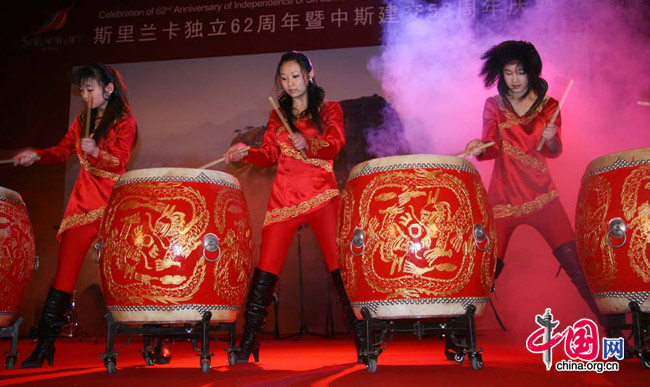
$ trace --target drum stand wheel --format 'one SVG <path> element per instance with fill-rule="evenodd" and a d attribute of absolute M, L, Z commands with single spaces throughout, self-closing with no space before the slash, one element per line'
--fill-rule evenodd
<path fill-rule="evenodd" d="M 650 313 L 642 312 L 638 303 L 634 301 L 630 301 L 629 307 L 632 312 L 632 331 L 634 339 L 634 346 L 633 351 L 640 360 L 642 368 L 646 369 L 650 369 Z"/>
<path fill-rule="evenodd" d="M 11 337 L 11 346 L 9 352 L 6 352 L 5 355 L 6 359 L 5 364 L 5 369 L 13 369 L 16 363 L 17 357 L 21 354 L 17 350 L 17 344 L 20 324 L 24 321 L 22 317 L 18 317 L 14 323 L 10 326 L 4 327 L 0 327 L 0 337 Z"/>
<path fill-rule="evenodd" d="M 363 318 L 364 346 L 359 349 L 358 357 L 366 366 L 367 371 L 371 373 L 376 372 L 378 358 L 385 348 L 384 342 L 389 343 L 395 333 L 411 333 L 421 338 L 425 336 L 440 335 L 446 339 L 444 354 L 448 360 L 463 363 L 468 356 L 473 369 L 477 370 L 483 368 L 482 349 L 477 348 L 474 321 L 474 315 L 477 308 L 473 305 L 469 305 L 464 315 L 453 317 L 444 322 L 426 322 L 409 320 L 405 321 L 383 320 L 372 317 L 369 310 L 365 307 L 360 310 Z"/>
<path fill-rule="evenodd" d="M 153 366 L 155 362 L 155 352 L 151 343 L 153 337 L 176 338 L 190 340 L 195 350 L 199 351 L 199 364 L 202 372 L 207 373 L 211 367 L 211 357 L 215 355 L 209 351 L 210 332 L 224 331 L 228 333 L 229 346 L 224 350 L 228 352 L 228 364 L 233 365 L 236 359 L 236 338 L 235 323 L 219 323 L 215 325 L 210 325 L 212 314 L 209 310 L 202 313 L 202 319 L 194 324 L 186 324 L 182 326 L 154 324 L 148 324 L 136 327 L 129 327 L 126 323 L 115 321 L 109 312 L 105 317 L 108 323 L 108 328 L 106 344 L 106 352 L 99 356 L 104 359 L 104 364 L 108 373 L 113 374 L 117 371 L 116 359 L 119 354 L 114 351 L 114 337 L 118 334 L 143 336 L 143 345 L 142 356 L 147 366 Z M 199 339 L 201 343 L 201 349 L 196 344 Z M 130 343 L 130 336 L 125 346 Z"/>
<path fill-rule="evenodd" d="M 626 323 L 625 314 L 620 314 L 606 315 L 608 321 L 607 332 L 607 336 L 613 338 L 623 335 L 625 343 L 625 349 L 624 351 L 626 359 L 637 357 L 640 361 L 642 368 L 646 369 L 650 369 L 650 313 L 642 312 L 639 304 L 635 301 L 631 301 L 628 306 L 632 313 L 632 323 Z M 623 330 L 632 332 L 627 337 L 623 334 Z"/>

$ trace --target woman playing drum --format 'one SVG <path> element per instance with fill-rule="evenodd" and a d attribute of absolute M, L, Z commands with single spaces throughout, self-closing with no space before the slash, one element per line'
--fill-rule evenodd
<path fill-rule="evenodd" d="M 483 139 L 474 139 L 467 144 L 465 151 L 481 160 L 495 159 L 495 163 L 489 190 L 489 195 L 496 221 L 498 245 L 497 250 L 498 258 L 495 279 L 504 267 L 503 261 L 509 240 L 516 227 L 522 224 L 530 225 L 540 232 L 552 249 L 554 255 L 592 311 L 602 323 L 603 319 L 595 304 L 578 261 L 573 231 L 566 213 L 559 199 L 558 192 L 549 172 L 546 159 L 558 157 L 563 149 L 560 134 L 561 120 L 559 114 L 554 122 L 550 122 L 559 103 L 547 95 L 548 83 L 540 77 L 543 63 L 537 51 L 531 43 L 523 41 L 505 41 L 487 51 L 482 57 L 485 62 L 481 71 L 486 88 L 496 84 L 499 94 L 486 100 L 483 116 Z M 481 150 L 481 145 L 492 141 L 495 145 Z M 545 144 L 537 151 L 541 139 Z"/>
<path fill-rule="evenodd" d="M 288 52 L 282 56 L 276 70 L 275 83 L 282 91 L 278 99 L 283 114 L 288 122 L 291 132 L 284 128 L 281 119 L 275 111 L 271 112 L 263 143 L 259 149 L 244 150 L 245 146 L 241 143 L 233 145 L 225 155 L 227 162 L 243 161 L 262 167 L 271 167 L 277 163 L 277 172 L 266 214 L 262 234 L 261 257 L 254 273 L 246 305 L 244 331 L 240 342 L 237 363 L 247 363 L 252 352 L 257 362 L 259 346 L 257 336 L 262 327 L 278 276 L 282 268 L 289 245 L 298 227 L 304 223 L 309 223 L 314 231 L 342 302 L 346 318 L 356 336 L 357 348 L 361 335 L 361 325 L 355 317 L 344 289 L 337 261 L 336 230 L 339 196 L 333 168 L 333 161 L 345 144 L 343 114 L 338 102 L 324 100 L 324 90 L 315 83 L 313 66 L 307 56 L 299 52 Z"/>
<path fill-rule="evenodd" d="M 38 342 L 33 352 L 22 364 L 22 368 L 39 368 L 46 359 L 53 366 L 54 343 L 67 319 L 65 315 L 68 308 L 72 290 L 76 281 L 84 258 L 90 245 L 98 234 L 99 222 L 103 214 L 106 202 L 114 184 L 125 171 L 136 136 L 136 122 L 131 113 L 120 74 L 114 68 L 101 64 L 92 64 L 78 69 L 74 75 L 74 82 L 79 85 L 81 97 L 88 107 L 87 111 L 78 115 L 59 144 L 43 150 L 26 150 L 13 157 L 14 165 L 30 166 L 34 163 L 52 164 L 66 162 L 74 152 L 78 155 L 81 167 L 57 235 L 60 242 L 58 266 L 53 284 L 50 288 L 38 326 Z"/>

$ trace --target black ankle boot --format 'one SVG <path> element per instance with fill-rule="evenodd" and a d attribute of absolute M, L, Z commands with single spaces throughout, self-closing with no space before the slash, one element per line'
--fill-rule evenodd
<path fill-rule="evenodd" d="M 259 344 L 257 337 L 263 326 L 268 313 L 267 308 L 271 302 L 278 277 L 277 275 L 255 268 L 247 300 L 246 307 L 244 314 L 245 320 L 244 329 L 236 355 L 236 363 L 247 363 L 252 352 L 256 362 L 259 362 Z"/>
<path fill-rule="evenodd" d="M 505 265 L 502 259 L 498 258 L 497 257 L 496 266 L 494 277 L 495 280 L 499 278 L 500 275 L 503 270 Z"/>
<path fill-rule="evenodd" d="M 357 319 L 346 292 L 343 283 L 340 270 L 336 268 L 331 274 L 338 296 L 343 308 L 344 314 L 354 338 L 355 346 L 357 350 L 357 356 L 358 362 L 362 363 L 363 359 L 360 355 L 361 350 L 365 348 L 365 344 L 363 327 L 363 323 Z"/>
<path fill-rule="evenodd" d="M 38 326 L 38 341 L 35 348 L 29 357 L 22 362 L 21 368 L 36 368 L 41 367 L 44 361 L 47 360 L 49 365 L 53 367 L 53 360 L 55 351 L 54 342 L 59 335 L 62 327 L 67 321 L 65 315 L 70 303 L 71 294 L 54 288 L 50 287 L 43 311 Z"/>
<path fill-rule="evenodd" d="M 495 293 L 495 289 L 496 279 L 498 279 L 505 265 L 504 264 L 503 260 L 499 258 L 497 258 L 496 262 L 496 266 L 495 270 L 494 279 L 491 291 L 493 293 Z"/>
<path fill-rule="evenodd" d="M 567 274 L 581 296 L 597 319 L 599 324 L 604 328 L 607 329 L 608 325 L 606 318 L 600 312 L 589 288 L 585 277 L 579 263 L 575 242 L 571 241 L 560 246 L 553 251 L 554 256 L 556 257 L 562 268 Z"/>

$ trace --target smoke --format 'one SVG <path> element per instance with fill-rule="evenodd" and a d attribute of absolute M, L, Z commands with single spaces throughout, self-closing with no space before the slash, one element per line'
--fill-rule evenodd
<path fill-rule="evenodd" d="M 369 69 L 380 82 L 387 98 L 398 113 L 405 127 L 406 137 L 414 153 L 454 154 L 463 149 L 468 141 L 481 135 L 481 115 L 485 97 L 497 94 L 496 88 L 486 90 L 479 75 L 482 63 L 479 57 L 492 46 L 506 40 L 528 40 L 536 46 L 544 63 L 542 75 L 549 83 L 549 94 L 559 100 L 570 79 L 575 79 L 575 84 L 562 111 L 565 147 L 568 152 L 578 152 L 565 145 L 575 144 L 580 152 L 592 158 L 616 151 L 650 145 L 648 127 L 650 109 L 636 102 L 650 99 L 649 1 L 538 1 L 519 9 L 514 4 L 535 2 L 489 1 L 445 1 L 429 3 L 410 0 L 387 1 L 386 10 L 396 11 L 397 21 L 384 23 L 382 54 L 370 60 Z"/>
<path fill-rule="evenodd" d="M 397 112 L 404 126 L 405 137 L 414 153 L 455 154 L 463 150 L 469 140 L 481 137 L 483 105 L 486 97 L 497 94 L 496 87 L 486 91 L 480 77 L 481 55 L 491 47 L 505 40 L 527 40 L 535 45 L 543 60 L 542 77 L 549 82 L 549 95 L 559 100 L 571 78 L 575 82 L 562 110 L 562 137 L 564 149 L 560 158 L 549 160 L 550 170 L 569 218 L 573 219 L 581 177 L 588 163 L 598 157 L 623 150 L 650 146 L 650 108 L 637 102 L 650 100 L 650 0 L 611 1 L 607 0 L 453 1 L 428 2 L 406 1 L 387 1 L 386 9 L 397 10 L 398 19 L 393 23 L 384 22 L 382 52 L 368 63 L 369 70 L 381 83 L 385 96 Z M 554 280 L 557 264 L 543 238 L 529 227 L 522 227 L 515 232 L 506 255 L 506 270 L 496 286 L 507 294 L 499 311 L 512 328 L 531 328 L 533 315 L 551 306 L 565 317 L 592 317 L 565 274 Z M 489 179 L 492 162 L 474 162 L 486 184 Z M 384 143 L 375 132 L 368 142 Z M 495 12 L 485 12 L 487 7 L 499 7 Z M 522 9 L 512 7 L 522 3 L 528 4 Z M 535 286 L 539 281 L 549 286 Z"/>

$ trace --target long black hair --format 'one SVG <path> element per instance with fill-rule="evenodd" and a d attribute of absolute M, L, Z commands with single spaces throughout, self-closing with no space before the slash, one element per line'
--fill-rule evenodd
<path fill-rule="evenodd" d="M 90 118 L 92 137 L 96 141 L 106 138 L 109 130 L 114 122 L 118 121 L 124 117 L 131 114 L 131 111 L 126 94 L 126 89 L 121 76 L 117 70 L 104 64 L 96 63 L 84 66 L 76 70 L 73 75 L 73 84 L 81 86 L 88 81 L 96 80 L 98 84 L 104 91 L 103 98 L 108 101 L 104 114 L 96 128 L 94 128 L 97 112 L 97 108 L 92 109 Z M 85 127 L 87 120 L 87 112 L 83 112 L 80 117 L 81 124 Z M 114 89 L 112 93 L 108 94 L 104 89 L 110 83 L 114 84 Z"/>
<path fill-rule="evenodd" d="M 542 60 L 534 45 L 529 42 L 523 41 L 511 41 L 506 41 L 494 46 L 482 55 L 481 59 L 485 61 L 480 74 L 484 79 L 485 87 L 490 87 L 496 83 L 500 95 L 506 97 L 508 93 L 508 88 L 503 75 L 504 66 L 513 63 L 519 63 L 528 77 L 529 86 L 522 98 L 526 97 L 531 90 L 535 91 L 538 97 L 545 95 L 548 86 L 545 80 L 540 77 L 542 69 Z"/>
<path fill-rule="evenodd" d="M 276 89 L 281 90 L 281 79 L 280 70 L 282 65 L 287 62 L 293 61 L 297 62 L 301 69 L 304 79 L 307 84 L 307 91 L 308 105 L 305 111 L 310 115 L 317 129 L 322 133 L 322 121 L 319 110 L 325 96 L 325 92 L 323 88 L 318 86 L 315 79 L 308 79 L 308 74 L 313 68 L 312 63 L 306 55 L 297 51 L 293 51 L 283 54 L 277 66 L 275 77 L 275 85 Z M 293 122 L 294 117 L 293 110 L 293 98 L 283 91 L 278 97 L 279 104 L 289 124 L 294 131 L 298 131 Z"/>

